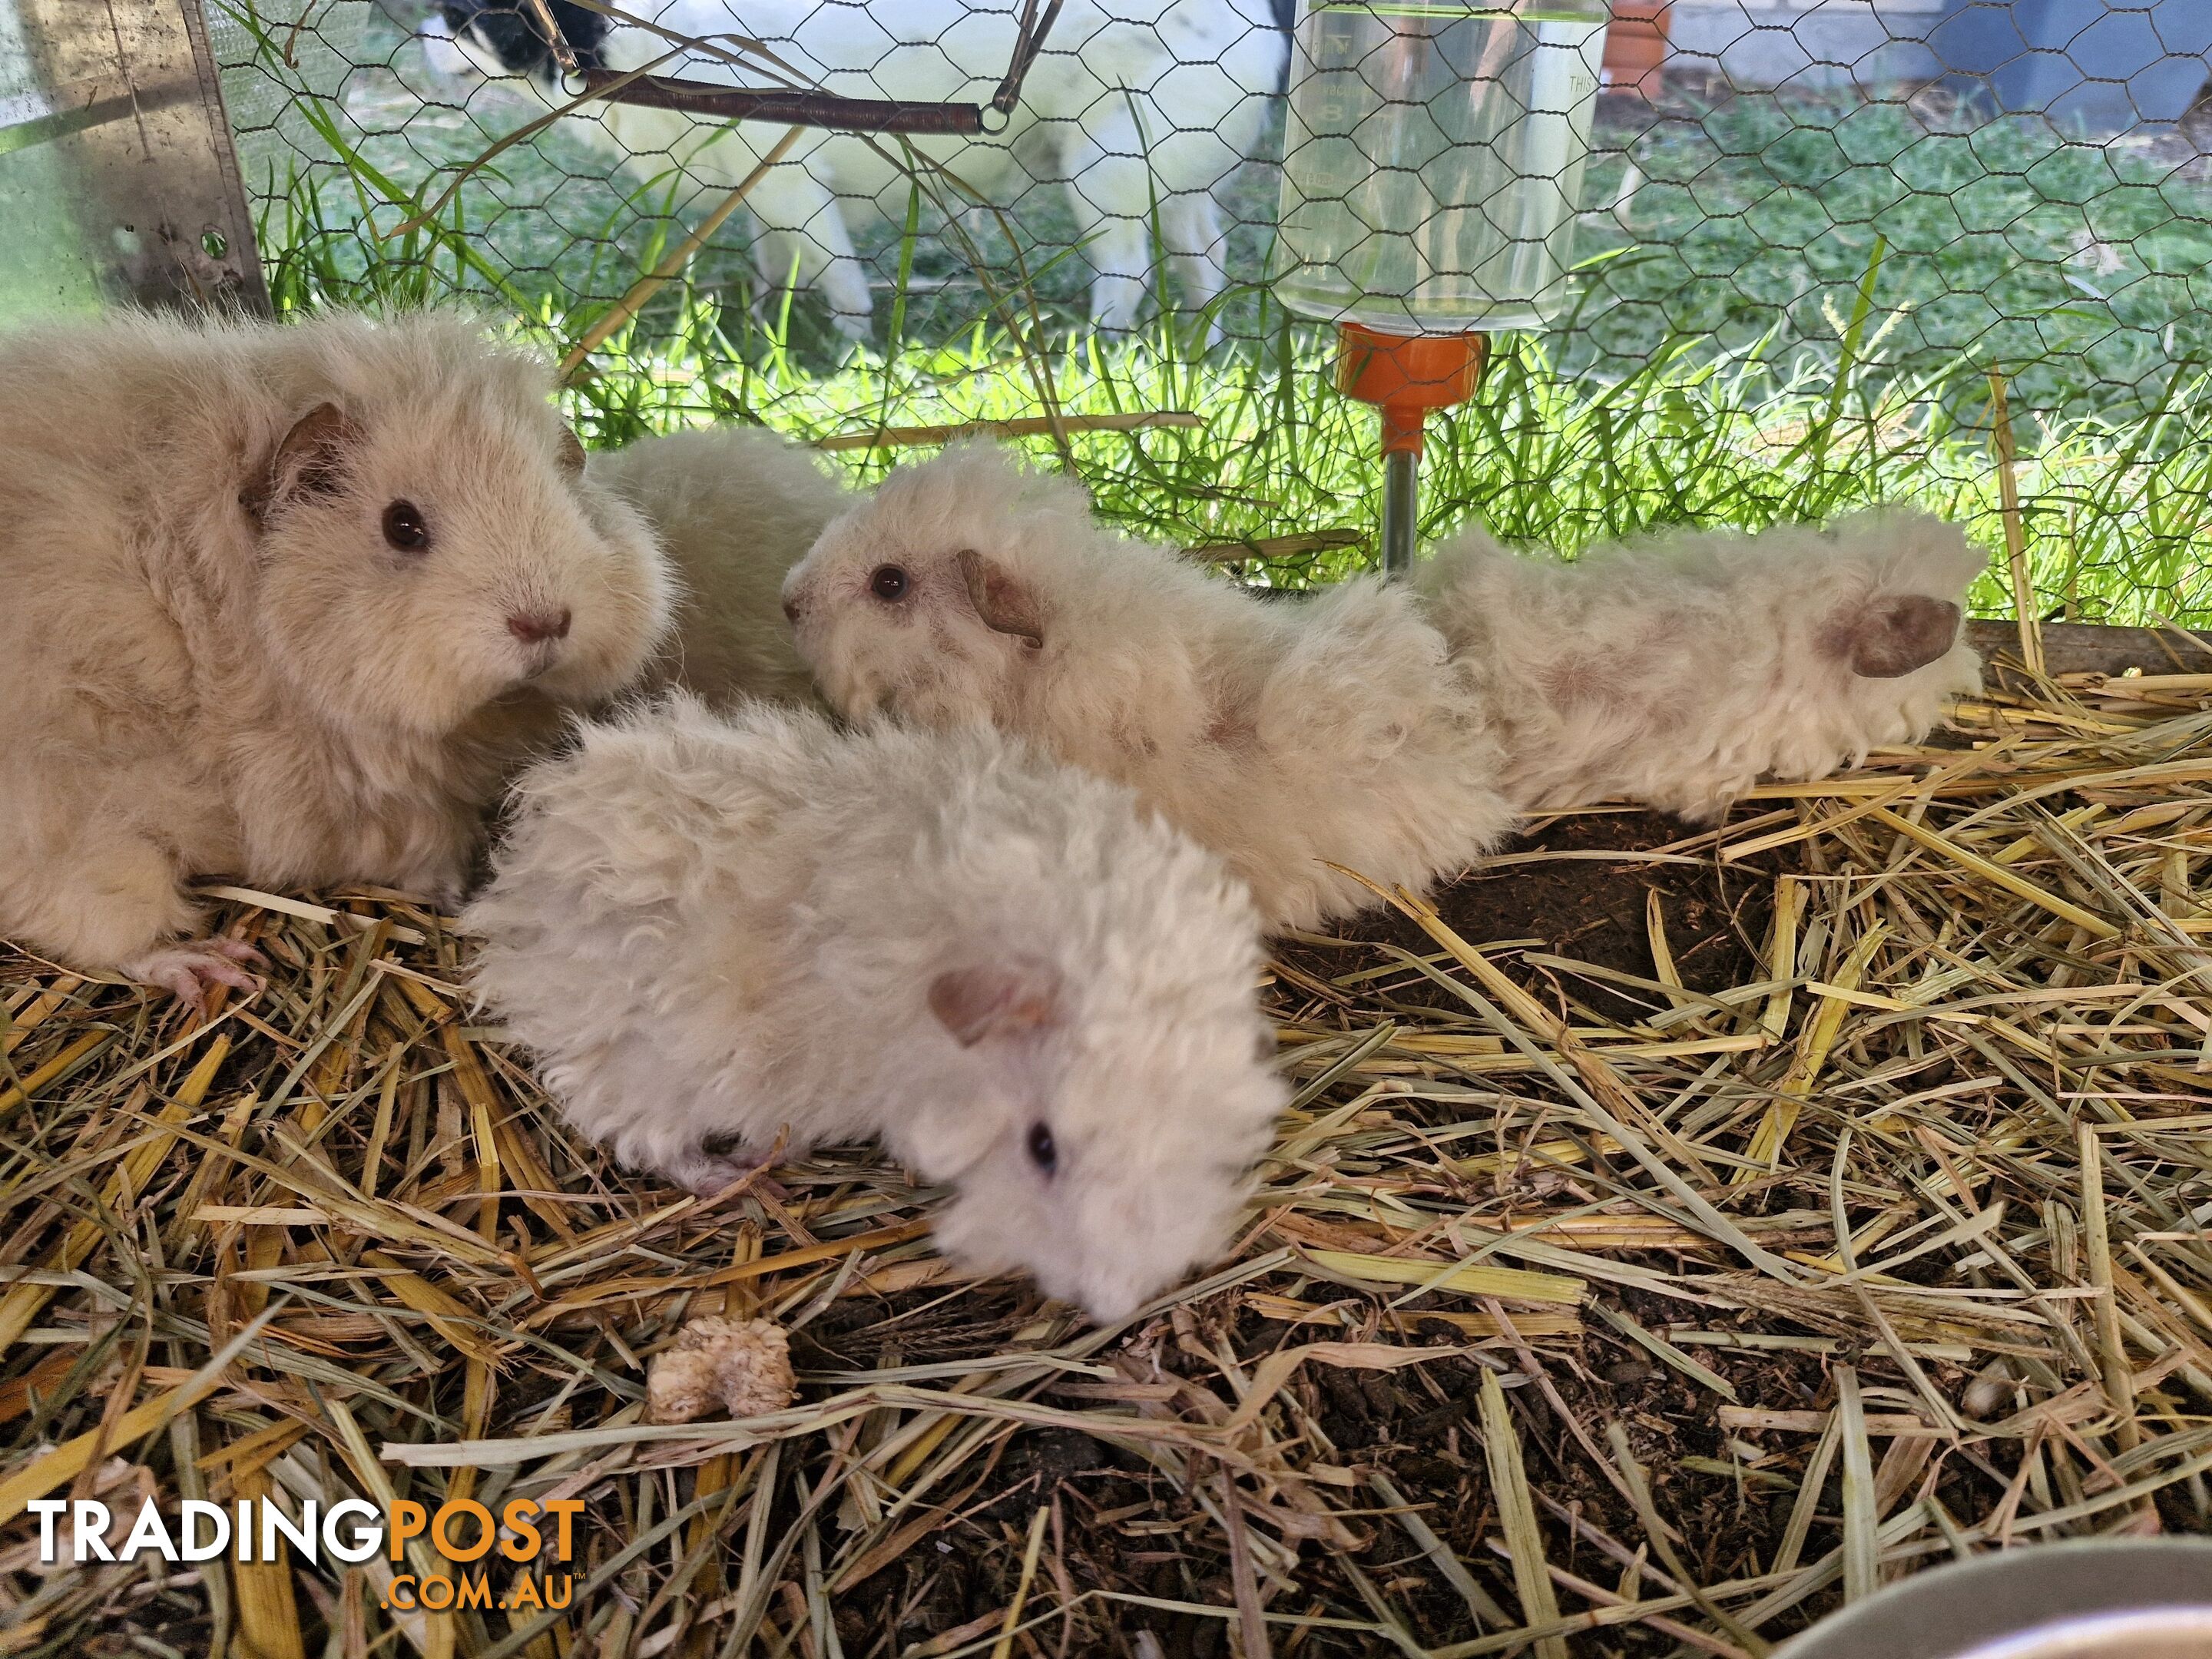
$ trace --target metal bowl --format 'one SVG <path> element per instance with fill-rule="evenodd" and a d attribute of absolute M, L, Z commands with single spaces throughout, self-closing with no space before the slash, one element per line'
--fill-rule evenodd
<path fill-rule="evenodd" d="M 1829 1618 L 1779 1649 L 1774 1659 L 2212 1659 L 2212 1540 L 2094 1540 L 2027 1547 L 1921 1573 Z"/>
<path fill-rule="evenodd" d="M 2180 1607 L 2070 1619 L 1972 1649 L 1964 1659 L 2203 1659 L 2212 1651 L 2212 1608 Z"/>

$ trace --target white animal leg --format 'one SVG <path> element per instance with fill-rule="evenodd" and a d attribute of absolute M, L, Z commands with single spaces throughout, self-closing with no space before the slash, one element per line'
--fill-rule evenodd
<path fill-rule="evenodd" d="M 1149 219 L 1152 210 L 1152 191 L 1143 135 L 1129 99 L 1117 91 L 1103 94 L 1090 112 L 1067 157 L 1067 191 L 1079 234 L 1095 274 L 1091 289 L 1091 319 L 1102 332 L 1118 333 L 1133 331 L 1140 314 L 1152 266 Z"/>
<path fill-rule="evenodd" d="M 1115 113 L 1101 118 L 1072 161 L 1070 189 L 1079 221 L 1097 234 L 1089 250 L 1098 275 L 1093 288 L 1093 317 L 1102 329 L 1119 331 L 1133 326 L 1156 267 L 1151 229 L 1158 223 L 1164 260 L 1176 279 L 1173 300 L 1184 311 L 1201 313 L 1227 286 L 1221 259 L 1224 228 L 1211 186 L 1236 165 L 1236 158 L 1213 133 L 1155 132 L 1166 118 L 1156 102 L 1115 94 Z M 1208 344 L 1221 337 L 1218 319 L 1208 326 Z"/>
<path fill-rule="evenodd" d="M 818 289 L 829 304 L 833 323 L 840 331 L 856 340 L 866 337 L 872 319 L 872 301 L 866 269 L 858 258 L 838 198 L 827 185 L 814 179 L 801 164 L 779 166 L 748 195 L 747 204 L 761 233 L 761 276 L 770 290 L 795 280 L 799 287 Z"/>
<path fill-rule="evenodd" d="M 1219 210 L 1209 190 L 1182 192 L 1162 205 L 1161 229 L 1178 286 L 1177 298 L 1184 309 L 1204 315 L 1227 287 L 1222 259 L 1224 233 Z M 1209 347 L 1219 343 L 1223 332 L 1218 314 L 1208 317 L 1206 342 Z"/>

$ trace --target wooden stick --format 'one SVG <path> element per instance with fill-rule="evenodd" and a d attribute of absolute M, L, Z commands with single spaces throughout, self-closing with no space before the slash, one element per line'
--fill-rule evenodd
<path fill-rule="evenodd" d="M 1197 414 L 1187 411 L 1149 411 L 1085 416 L 1030 417 L 943 425 L 878 428 L 868 432 L 838 434 L 814 441 L 814 447 L 830 452 L 940 445 L 969 436 L 1012 438 L 1092 431 L 1127 431 L 1160 428 L 1201 428 L 1205 422 Z"/>
<path fill-rule="evenodd" d="M 1360 532 L 1346 530 L 1306 532 L 1194 546 L 1185 550 L 1186 556 L 1193 560 L 1212 562 L 1240 562 L 1247 559 L 1285 556 L 1363 545 L 1365 538 Z"/>
<path fill-rule="evenodd" d="M 2087 1268 L 2090 1285 L 2101 1293 L 2092 1308 L 2103 1387 L 2114 1419 L 2116 1441 L 2123 1451 L 2133 1449 L 2142 1440 L 2132 1374 L 2125 1352 L 2113 1276 L 2103 1170 L 2103 1156 L 2095 1125 L 2083 1121 L 2076 1127 L 2082 1202 L 2081 1212 Z"/>
<path fill-rule="evenodd" d="M 1990 388 L 2002 512 L 2023 663 L 2031 673 L 2040 677 L 2045 672 L 2039 622 L 2029 576 L 2016 473 L 2016 449 L 2002 372 L 1992 369 L 1988 377 Z"/>
<path fill-rule="evenodd" d="M 549 45 L 562 70 L 568 75 L 576 73 L 578 62 L 572 46 L 559 27 L 551 12 L 549 0 L 531 0 L 532 8 L 546 35 Z"/>

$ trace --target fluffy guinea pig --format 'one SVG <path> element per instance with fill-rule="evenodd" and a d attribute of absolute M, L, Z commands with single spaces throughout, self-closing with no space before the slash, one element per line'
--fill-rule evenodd
<path fill-rule="evenodd" d="M 1164 548 L 1125 539 L 1094 522 L 1079 486 L 1022 471 L 1008 450 L 969 445 L 894 473 L 866 501 L 831 525 L 783 587 L 799 652 L 836 712 L 853 719 L 885 709 L 937 726 L 984 720 L 1031 740 L 1063 760 L 1127 783 L 1172 823 L 1223 855 L 1250 884 L 1267 927 L 1305 927 L 1374 904 L 1372 891 L 1332 865 L 1417 889 L 1464 868 L 1495 843 L 1514 816 L 1493 785 L 1498 763 L 1478 703 L 1442 637 L 1399 586 L 1354 579 L 1297 606 L 1261 604 Z"/>
<path fill-rule="evenodd" d="M 813 699 L 812 678 L 797 654 L 779 599 L 784 577 L 822 532 L 854 500 L 806 447 L 760 428 L 722 427 L 651 438 L 590 457 L 586 476 L 614 490 L 641 512 L 659 533 L 679 586 L 674 632 L 648 673 L 649 687 L 689 689 L 719 706 L 746 695 L 797 702 Z"/>
<path fill-rule="evenodd" d="M 1479 689 L 1505 758 L 1500 787 L 1519 808 L 1574 805 L 1622 794 L 1698 820 L 1711 820 L 1763 775 L 1810 780 L 1862 760 L 1871 748 L 1922 738 L 1957 696 L 1979 688 L 1978 658 L 1960 635 L 1965 590 L 1988 562 L 1957 528 L 1923 514 L 1892 508 L 1852 514 L 1827 531 L 1791 526 L 1756 533 L 1681 531 L 1586 552 L 1572 562 L 1507 552 L 1477 529 L 1462 532 L 1416 569 L 1415 587 Z"/>
<path fill-rule="evenodd" d="M 953 1195 L 937 1219 L 939 1244 L 981 1271 L 1027 1268 L 1048 1291 L 1115 1321 L 1224 1247 L 1285 1096 L 1254 992 L 1262 958 L 1250 898 L 1213 856 L 1139 808 L 1127 789 L 1048 762 L 985 727 L 938 733 L 884 721 L 848 733 L 816 712 L 750 702 L 720 718 L 684 694 L 583 730 L 576 750 L 524 775 L 492 881 L 463 919 L 483 940 L 475 981 L 482 1000 L 537 1057 L 544 1082 L 573 1122 L 627 1161 L 705 1192 L 726 1183 L 787 1135 L 793 1148 L 870 1135 Z"/>
<path fill-rule="evenodd" d="M 667 586 L 652 534 L 633 509 L 583 477 L 583 451 L 552 407 L 550 371 L 535 356 L 495 345 L 466 318 L 422 313 L 384 320 L 341 314 L 285 326 L 134 316 L 32 328 L 0 339 L 0 686 L 13 738 L 0 751 L 0 934 L 87 969 L 118 969 L 196 1000 L 211 981 L 250 986 L 235 942 L 187 939 L 198 919 L 184 881 L 217 872 L 271 886 L 366 881 L 453 898 L 505 772 L 561 726 L 563 706 L 607 696 L 640 672 L 665 629 Z"/>

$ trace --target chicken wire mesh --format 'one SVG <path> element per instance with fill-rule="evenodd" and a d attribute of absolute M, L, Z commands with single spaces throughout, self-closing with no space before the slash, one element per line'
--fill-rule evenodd
<path fill-rule="evenodd" d="M 1091 481 L 1103 511 L 1280 581 L 1334 574 L 1374 548 L 1374 416 L 1328 391 L 1328 330 L 1283 304 L 1284 85 L 1316 14 L 1358 10 L 1402 46 L 1480 12 L 1540 19 L 1559 7 L 1420 1 L 1072 0 L 1055 9 L 1012 118 L 969 136 L 839 131 L 580 97 L 585 76 L 652 75 L 925 106 L 986 105 L 1019 57 L 1024 0 L 682 0 L 626 7 L 533 0 L 211 0 L 210 25 L 276 304 L 474 293 L 568 352 L 584 425 L 605 443 L 689 421 L 747 417 L 831 442 L 863 473 L 946 428 L 1024 419 Z M 1504 340 L 1480 397 L 1432 428 L 1425 531 L 1480 514 L 1498 533 L 1568 546 L 1677 520 L 1764 525 L 1904 496 L 1965 520 L 1998 555 L 1979 602 L 2083 618 L 2203 620 L 2212 603 L 2200 580 L 2212 445 L 2199 407 L 2212 226 L 2212 10 L 2197 0 L 1615 0 L 1588 157 L 1572 167 L 1572 255 L 1546 296 L 1547 323 Z M 1535 183 L 1504 172 L 1490 185 L 1505 198 Z"/>

